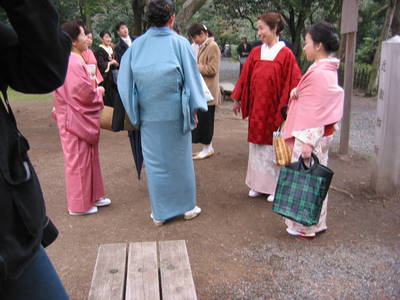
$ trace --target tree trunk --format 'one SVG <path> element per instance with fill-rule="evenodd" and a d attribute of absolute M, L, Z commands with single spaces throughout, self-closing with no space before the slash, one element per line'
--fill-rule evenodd
<path fill-rule="evenodd" d="M 394 0 L 394 11 L 393 18 L 391 26 L 391 30 L 392 36 L 396 35 L 400 35 L 400 0 Z"/>
<path fill-rule="evenodd" d="M 293 42 L 293 48 L 295 55 L 299 61 L 301 57 L 301 37 L 305 27 L 305 18 L 302 12 L 301 12 L 298 17 L 297 24 L 296 24 L 294 32 L 295 32 L 295 36 Z"/>
<path fill-rule="evenodd" d="M 395 8 L 393 5 L 394 0 L 391 5 L 387 7 L 386 13 L 385 20 L 381 34 L 379 40 L 377 49 L 373 60 L 371 74 L 368 85 L 367 91 L 366 95 L 375 95 L 377 91 L 378 86 L 379 72 L 381 52 L 382 43 L 389 37 L 390 30 L 394 12 Z"/>
<path fill-rule="evenodd" d="M 142 34 L 144 30 L 143 29 L 143 18 L 144 14 L 145 0 L 132 0 L 132 7 L 134 19 L 133 22 L 134 22 L 133 29 L 133 34 L 134 36 L 138 36 Z"/>
<path fill-rule="evenodd" d="M 208 0 L 186 0 L 181 9 L 177 15 L 175 21 L 176 24 L 181 31 L 186 24 L 192 17 L 207 1 Z"/>

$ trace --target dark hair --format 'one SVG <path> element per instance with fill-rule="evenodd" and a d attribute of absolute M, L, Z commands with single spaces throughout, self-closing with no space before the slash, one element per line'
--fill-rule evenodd
<path fill-rule="evenodd" d="M 118 23 L 117 23 L 115 27 L 115 31 L 119 31 L 121 26 L 126 26 L 128 25 L 124 22 L 120 22 Z"/>
<path fill-rule="evenodd" d="M 100 38 L 101 38 L 105 37 L 103 36 L 107 34 L 111 37 L 112 37 L 111 33 L 107 30 L 102 30 L 100 33 Z"/>
<path fill-rule="evenodd" d="M 275 29 L 276 27 L 276 35 L 279 35 L 280 33 L 284 28 L 286 23 L 282 15 L 278 12 L 274 11 L 271 11 L 258 17 L 258 20 L 260 20 L 267 24 L 271 30 Z"/>
<path fill-rule="evenodd" d="M 318 23 L 313 25 L 306 29 L 306 34 L 310 34 L 311 38 L 312 39 L 314 43 L 322 43 L 326 52 L 330 53 L 335 52 L 339 49 L 339 39 L 338 34 L 336 34 L 334 30 L 332 25 L 324 21 L 322 21 Z"/>
<path fill-rule="evenodd" d="M 205 25 L 198 23 L 194 23 L 189 27 L 188 31 L 188 35 L 191 37 L 195 37 L 193 36 L 200 35 L 202 31 L 203 32 L 207 34 L 210 37 L 214 36 L 213 32 L 206 27 Z"/>
<path fill-rule="evenodd" d="M 171 16 L 174 15 L 175 11 L 175 3 L 169 0 L 153 0 L 148 4 L 147 11 L 147 19 L 150 24 L 157 27 L 161 27 L 165 26 L 168 22 Z"/>
<path fill-rule="evenodd" d="M 83 25 L 81 21 L 79 20 L 72 20 L 74 21 L 69 21 L 64 23 L 61 25 L 61 29 L 66 32 L 73 41 L 77 40 L 78 37 L 81 31 L 80 30 L 81 26 L 83 29 Z"/>
<path fill-rule="evenodd" d="M 84 31 L 85 35 L 92 34 L 93 36 L 93 34 L 92 30 L 85 28 Z"/>

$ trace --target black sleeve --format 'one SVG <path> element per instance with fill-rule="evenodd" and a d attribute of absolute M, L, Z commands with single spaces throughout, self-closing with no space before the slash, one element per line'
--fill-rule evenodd
<path fill-rule="evenodd" d="M 48 0 L 0 0 L 0 5 L 7 13 L 10 22 L 13 28 L 14 33 L 9 32 L 5 29 L 0 31 L 0 39 L 6 38 L 9 42 L 0 46 L 0 57 L 3 61 L 0 76 L 0 81 L 16 90 L 27 93 L 45 93 L 50 92 L 63 84 L 68 64 L 68 60 L 71 49 L 71 42 L 69 37 L 59 28 L 57 12 Z M 14 42 L 9 40 L 14 38 Z"/>
<path fill-rule="evenodd" d="M 118 43 L 115 48 L 114 51 L 114 57 L 116 61 L 120 64 L 123 52 L 121 44 L 121 42 L 118 42 Z"/>
<path fill-rule="evenodd" d="M 237 53 L 240 57 L 242 54 L 243 48 L 243 44 L 239 44 L 239 46 L 237 48 Z"/>
<path fill-rule="evenodd" d="M 105 70 L 106 71 L 107 70 L 109 63 L 109 57 L 106 51 L 101 48 L 100 48 L 94 53 L 96 58 L 98 67 L 103 77 L 105 78 L 106 74 Z"/>

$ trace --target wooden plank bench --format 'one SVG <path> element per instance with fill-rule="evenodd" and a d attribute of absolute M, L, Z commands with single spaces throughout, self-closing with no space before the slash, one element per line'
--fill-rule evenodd
<path fill-rule="evenodd" d="M 233 83 L 229 82 L 220 82 L 219 84 L 222 96 L 224 101 L 230 99 L 230 96 L 233 91 L 233 90 L 235 86 Z"/>
<path fill-rule="evenodd" d="M 156 300 L 160 299 L 164 300 L 197 299 L 195 288 L 185 242 L 184 240 L 178 240 L 176 241 L 164 241 L 158 242 L 158 250 L 156 242 L 146 242 L 130 243 L 129 246 L 125 243 L 111 244 L 104 244 L 99 246 L 98 254 L 94 271 L 88 300 L 101 300 L 105 299 L 110 300 Z"/>

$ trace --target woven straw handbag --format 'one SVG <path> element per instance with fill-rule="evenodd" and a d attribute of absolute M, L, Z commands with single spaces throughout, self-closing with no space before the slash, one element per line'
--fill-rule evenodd
<path fill-rule="evenodd" d="M 100 112 L 100 127 L 103 129 L 113 131 L 112 128 L 112 123 L 114 111 L 114 108 L 109 106 L 104 106 L 104 107 Z M 125 113 L 124 126 L 123 130 L 127 130 L 129 131 L 134 130 L 138 130 L 131 123 L 127 115 Z"/>
<path fill-rule="evenodd" d="M 284 126 L 282 125 L 276 130 L 278 131 L 273 132 L 273 145 L 275 156 L 275 161 L 277 165 L 281 166 L 285 166 L 291 162 L 292 150 L 287 144 L 282 136 L 281 128 Z"/>

